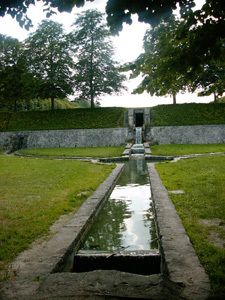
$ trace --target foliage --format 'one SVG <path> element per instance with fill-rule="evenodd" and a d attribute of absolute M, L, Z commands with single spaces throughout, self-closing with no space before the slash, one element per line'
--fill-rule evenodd
<path fill-rule="evenodd" d="M 0 121 L 1 119 L 5 120 L 3 125 L 1 125 L 1 130 L 4 131 L 33 130 L 63 129 L 77 129 L 100 128 L 106 128 L 123 127 L 123 117 L 125 109 L 123 108 L 96 108 L 91 110 L 87 108 L 79 109 L 70 109 L 50 111 L 31 111 L 12 113 L 0 113 Z"/>
<path fill-rule="evenodd" d="M 92 157 L 99 158 L 112 157 L 116 157 L 121 156 L 124 150 L 124 144 L 123 146 L 109 147 L 94 147 L 86 148 L 82 147 L 70 148 L 46 148 L 34 149 L 20 150 L 19 153 L 24 154 L 39 156 L 44 156 L 65 157 Z"/>
<path fill-rule="evenodd" d="M 70 101 L 71 105 L 73 105 L 75 107 L 79 108 L 84 107 L 82 108 L 87 108 L 91 106 L 90 101 L 86 99 L 76 99 L 72 101 Z M 97 106 L 97 105 L 98 104 L 94 105 Z"/>
<path fill-rule="evenodd" d="M 184 155 L 194 154 L 207 153 L 225 153 L 225 145 L 224 143 L 222 144 L 173 144 L 159 145 L 155 145 L 151 146 L 151 150 L 153 155 L 177 156 Z"/>
<path fill-rule="evenodd" d="M 22 100 L 16 103 L 17 107 L 16 111 L 20 111 L 35 110 L 50 110 L 51 108 L 51 99 L 32 99 L 28 100 Z M 56 99 L 55 102 L 55 109 L 66 109 L 75 108 L 75 106 L 69 100 L 65 98 L 66 99 Z M 8 103 L 3 102 L 0 107 L 0 111 L 9 111 L 9 112 L 13 111 L 13 107 Z"/>
<path fill-rule="evenodd" d="M 175 126 L 198 125 L 204 125 L 221 124 L 225 124 L 225 118 L 224 120 L 225 112 L 225 104 L 221 103 L 217 104 L 216 103 L 204 104 L 197 104 L 193 103 L 191 104 L 164 105 L 160 105 L 153 108 L 152 109 L 154 113 L 154 126 Z"/>
<path fill-rule="evenodd" d="M 31 92 L 33 85 L 34 81 L 32 75 L 28 70 L 27 66 L 27 62 L 23 55 L 24 48 L 22 43 L 15 39 L 0 34 L 0 105 L 4 106 L 6 102 L 9 106 L 13 101 L 15 112 L 17 109 L 17 101 L 25 98 L 29 99 L 31 96 Z"/>
<path fill-rule="evenodd" d="M 7 131 L 10 120 L 13 115 L 12 113 L 8 112 L 3 112 L 5 113 L 0 112 L 0 131 Z"/>
<path fill-rule="evenodd" d="M 184 190 L 186 194 L 170 194 L 171 198 L 187 232 L 199 258 L 206 271 L 209 276 L 214 293 L 220 295 L 225 294 L 225 257 L 224 242 L 225 232 L 224 228 L 225 218 L 225 208 L 224 204 L 225 198 L 224 188 L 225 172 L 225 156 L 214 156 L 201 157 L 193 159 L 183 160 L 176 163 L 169 163 L 157 164 L 156 167 L 164 184 L 168 190 Z"/>
<path fill-rule="evenodd" d="M 91 101 L 91 106 L 93 109 L 95 100 L 97 99 L 102 95 L 109 94 L 117 94 L 124 87 L 122 83 L 126 77 L 118 72 L 117 67 L 117 62 L 113 60 L 113 52 L 114 52 L 111 40 L 109 39 L 110 34 L 103 19 L 103 14 L 95 10 L 88 10 L 77 16 L 78 18 L 74 24 L 76 27 L 71 37 L 71 41 L 74 46 L 74 50 L 76 57 L 74 81 L 76 89 L 76 94 L 83 99 L 87 99 Z"/>
<path fill-rule="evenodd" d="M 170 18 L 167 22 L 161 22 L 158 26 L 146 31 L 144 38 L 144 52 L 137 58 L 135 62 L 127 65 L 121 70 L 132 70 L 131 78 L 134 78 L 142 74 L 143 79 L 139 86 L 135 89 L 133 93 L 142 93 L 146 91 L 152 95 L 161 96 L 169 94 L 169 95 L 173 96 L 173 103 L 176 103 L 176 94 L 185 90 L 189 82 L 188 78 L 183 70 L 184 64 L 184 57 L 186 54 L 186 50 L 187 46 L 186 41 L 183 41 L 178 44 L 176 41 L 176 31 L 182 23 L 174 18 Z"/>
<path fill-rule="evenodd" d="M 224 44 L 225 32 L 225 11 L 224 0 L 207 0 L 200 10 L 193 12 L 192 9 L 195 5 L 196 0 L 160 0 L 144 1 L 136 0 L 130 1 L 108 0 L 106 5 L 107 21 L 112 33 L 116 34 L 121 31 L 123 22 L 130 24 L 132 23 L 131 15 L 137 13 L 139 21 L 151 24 L 153 27 L 159 24 L 162 19 L 167 21 L 175 9 L 177 4 L 179 4 L 181 17 L 187 21 L 181 32 L 181 37 L 185 36 L 189 38 L 190 48 L 192 50 L 191 55 L 186 57 L 189 61 L 191 59 L 193 67 L 198 67 L 203 61 L 203 63 L 213 60 L 224 58 L 224 50 L 220 46 Z M 31 21 L 26 15 L 29 4 L 34 4 L 34 0 L 11 0 L 10 2 L 6 0 L 2 0 L 0 6 L 0 16 L 4 16 L 7 13 L 16 18 L 20 25 L 29 28 Z M 85 0 L 66 0 L 62 1 L 48 0 L 43 0 L 48 17 L 55 12 L 54 9 L 57 8 L 60 12 L 65 11 L 70 12 L 75 5 L 78 7 L 85 5 Z"/>
<path fill-rule="evenodd" d="M 36 93 L 41 99 L 51 98 L 52 105 L 52 109 L 54 109 L 54 102 L 55 98 L 62 98 L 72 93 L 72 73 L 73 61 L 70 52 L 69 41 L 68 37 L 65 33 L 61 24 L 48 20 L 43 20 L 39 25 L 37 30 L 29 36 L 25 43 L 25 49 L 24 54 L 29 65 L 29 69 L 37 81 L 36 84 Z"/>
<path fill-rule="evenodd" d="M 223 95 L 225 88 L 225 63 L 223 55 L 214 57 L 213 53 L 211 53 L 212 49 L 206 48 L 203 57 L 199 53 L 193 54 L 196 50 L 192 40 L 195 39 L 195 35 L 201 25 L 197 24 L 186 33 L 184 33 L 187 26 L 188 22 L 179 20 L 174 17 L 170 17 L 166 22 L 162 22 L 157 26 L 146 32 L 144 39 L 144 52 L 137 58 L 135 62 L 125 65 L 121 71 L 132 71 L 131 78 L 135 78 L 142 73 L 143 79 L 141 83 L 134 91 L 134 93 L 142 93 L 146 91 L 152 95 L 161 96 L 169 94 L 173 96 L 173 103 L 176 103 L 176 93 L 183 92 L 188 89 L 193 92 L 200 89 L 203 90 L 198 94 L 201 96 L 209 95 L 214 92 L 215 97 Z M 217 44 L 218 50 L 223 54 L 225 50 L 224 43 L 224 39 L 222 38 Z"/>
<path fill-rule="evenodd" d="M 207 0 L 200 10 L 198 10 L 192 13 L 186 18 L 186 22 L 179 32 L 178 37 L 179 39 L 187 38 L 190 47 L 190 51 L 191 57 L 187 57 L 190 61 L 193 68 L 196 70 L 203 65 L 216 61 L 217 62 L 223 62 L 224 66 L 224 59 L 225 49 L 224 45 L 225 33 L 225 8 L 223 0 Z"/>
<path fill-rule="evenodd" d="M 194 6 L 193 1 L 173 0 L 161 0 L 160 3 L 157 1 L 139 1 L 135 0 L 131 2 L 132 1 L 109 0 L 106 7 L 106 11 L 108 15 L 108 23 L 113 31 L 117 32 L 122 29 L 122 23 L 125 22 L 131 25 L 132 21 L 131 18 L 131 14 L 138 13 L 139 21 L 153 24 L 158 22 L 162 17 L 167 18 L 171 14 L 173 9 L 176 9 L 176 3 L 180 3 L 179 4 L 181 8 L 181 13 L 185 14 L 190 11 L 190 8 Z M 36 2 L 33 0 L 11 0 L 10 3 L 6 0 L 2 0 L 0 7 L 0 15 L 3 16 L 7 13 L 16 18 L 20 25 L 29 28 L 32 24 L 30 19 L 26 15 L 28 7 Z M 45 11 L 47 11 L 47 17 L 56 12 L 53 10 L 57 8 L 59 12 L 64 12 L 62 11 L 71 12 L 75 4 L 77 7 L 84 6 L 85 0 L 67 0 L 63 1 L 47 0 L 42 0 L 45 5 Z M 92 0 L 86 0 L 88 1 L 94 1 Z"/>
<path fill-rule="evenodd" d="M 0 235 L 1 244 L 0 251 L 0 261 L 6 263 L 14 259 L 20 252 L 28 247 L 30 243 L 39 237 L 49 233 L 49 228 L 61 215 L 76 211 L 86 198 L 91 195 L 99 185 L 110 173 L 114 167 L 113 165 L 94 164 L 85 162 L 76 161 L 44 159 L 23 158 L 0 156 L 0 196 L 1 200 L 0 205 L 0 222 L 1 226 Z M 1 264 L 1 267 L 5 266 Z"/>
<path fill-rule="evenodd" d="M 220 103 L 225 103 L 225 96 L 223 97 L 221 97 L 217 99 L 217 102 Z"/>
<path fill-rule="evenodd" d="M 214 62 L 209 64 L 208 64 L 203 67 L 203 71 L 194 81 L 192 87 L 192 91 L 194 91 L 197 89 L 201 88 L 204 90 L 200 92 L 197 94 L 200 96 L 205 96 L 209 95 L 214 94 L 214 102 L 217 102 L 218 98 L 218 96 L 222 96 L 225 90 L 225 64 L 217 63 L 218 62 Z"/>

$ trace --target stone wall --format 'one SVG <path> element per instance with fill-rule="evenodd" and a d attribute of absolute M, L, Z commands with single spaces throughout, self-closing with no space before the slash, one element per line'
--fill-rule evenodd
<path fill-rule="evenodd" d="M 106 129 L 61 130 L 28 131 L 8 132 L 0 132 L 0 149 L 6 149 L 15 150 L 23 148 L 39 148 L 62 147 L 87 147 L 110 146 L 114 146 L 121 145 L 129 141 L 134 140 L 135 142 L 135 130 L 132 128 L 110 128 Z M 162 144 L 188 144 L 225 143 L 225 125 L 207 125 L 205 126 L 177 126 L 155 127 L 145 127 L 143 136 L 145 140 L 153 143 Z"/>
<path fill-rule="evenodd" d="M 197 125 L 192 126 L 169 126 L 161 127 L 163 126 L 153 127 L 149 127 L 145 129 L 145 140 L 153 142 L 159 144 L 196 144 L 219 143 L 225 143 L 225 125 L 203 125 L 205 126 Z"/>
<path fill-rule="evenodd" d="M 32 131 L 5 132 L 0 132 L 0 149 L 8 149 L 15 150 L 23 148 L 39 148 L 62 147 L 87 147 L 110 146 L 115 146 L 124 144 L 128 140 L 130 139 L 129 134 L 129 128 L 109 128 L 107 129 L 94 129 L 72 130 L 54 130 Z"/>

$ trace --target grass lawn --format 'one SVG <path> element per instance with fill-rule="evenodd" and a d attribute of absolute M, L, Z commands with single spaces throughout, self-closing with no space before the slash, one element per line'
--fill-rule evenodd
<path fill-rule="evenodd" d="M 213 289 L 215 293 L 225 295 L 225 204 L 225 155 L 219 155 L 217 156 L 208 156 L 189 159 L 181 160 L 176 163 L 169 162 L 156 164 L 156 167 L 164 184 L 168 190 L 184 190 L 186 194 L 169 194 L 179 214 L 201 262 L 209 276 Z"/>
<path fill-rule="evenodd" d="M 57 156 L 78 157 L 91 157 L 95 158 L 114 157 L 121 156 L 123 152 L 125 149 L 125 145 L 121 146 L 111 147 L 93 147 L 89 148 L 85 147 L 67 148 L 42 148 L 36 149 L 20 150 L 19 152 L 22 154 L 26 154 L 38 156 Z"/>
<path fill-rule="evenodd" d="M 157 145 L 151 146 L 151 150 L 153 155 L 162 155 L 175 156 L 182 155 L 195 154 L 204 153 L 221 152 L 225 152 L 225 143 L 221 144 L 175 144 Z"/>
<path fill-rule="evenodd" d="M 0 253 L 0 269 L 4 269 L 7 263 L 15 258 L 20 252 L 28 247 L 30 243 L 39 237 L 49 233 L 49 228 L 61 215 L 76 211 L 86 198 L 91 195 L 101 182 L 103 182 L 111 172 L 115 165 L 91 164 L 93 163 L 85 162 L 66 160 L 42 159 L 31 158 L 9 157 L 1 155 L 0 158 Z"/>

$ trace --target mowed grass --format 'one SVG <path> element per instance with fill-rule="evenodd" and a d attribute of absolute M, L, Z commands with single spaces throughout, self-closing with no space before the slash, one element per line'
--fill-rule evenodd
<path fill-rule="evenodd" d="M 208 274 L 215 294 L 225 296 L 225 204 L 225 155 L 218 155 L 216 156 L 207 156 L 190 159 L 181 160 L 176 163 L 171 162 L 156 164 L 156 167 L 167 190 L 184 190 L 185 194 L 169 194 L 180 216 L 186 230 L 201 262 Z"/>
<path fill-rule="evenodd" d="M 86 162 L 63 160 L 10 157 L 1 155 L 0 158 L 0 253 L 0 268 L 5 268 L 6 264 L 11 261 L 22 251 L 27 248 L 31 242 L 40 237 L 49 233 L 49 228 L 61 215 L 76 211 L 87 197 L 91 195 L 101 182 L 103 182 L 111 172 L 115 165 L 94 164 Z"/>
<path fill-rule="evenodd" d="M 175 144 L 157 145 L 151 146 L 151 150 L 153 155 L 162 155 L 175 156 L 192 154 L 211 153 L 216 153 L 225 152 L 225 143 L 221 144 Z"/>
<path fill-rule="evenodd" d="M 112 157 L 116 157 L 121 156 L 123 152 L 125 149 L 125 145 L 121 145 L 123 146 L 107 147 L 92 147 L 88 148 L 86 147 L 64 148 L 42 148 L 34 149 L 20 150 L 19 153 L 37 156 L 47 156 L 68 157 L 90 157 L 97 158 Z"/>

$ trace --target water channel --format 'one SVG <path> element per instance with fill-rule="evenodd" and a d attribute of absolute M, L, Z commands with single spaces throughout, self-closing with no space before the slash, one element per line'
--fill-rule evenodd
<path fill-rule="evenodd" d="M 86 250 L 88 251 L 93 250 L 114 252 L 123 247 L 130 251 L 131 250 L 144 250 L 157 249 L 158 247 L 157 242 L 150 242 L 156 239 L 156 233 L 150 191 L 150 186 L 148 181 L 146 163 L 139 155 L 139 158 L 133 159 L 125 163 L 124 169 L 109 199 L 105 204 L 89 232 L 80 250 L 82 252 Z"/>
<path fill-rule="evenodd" d="M 132 265 L 131 261 L 136 257 L 135 265 L 140 265 L 140 257 L 144 257 L 148 260 L 157 260 L 157 265 L 159 260 L 159 254 L 157 238 L 149 184 L 147 166 L 143 155 L 133 155 L 129 161 L 124 162 L 124 169 L 113 191 L 103 207 L 85 238 L 76 256 L 75 265 L 91 265 L 94 261 L 98 260 L 99 267 L 93 267 L 93 269 L 100 268 L 105 268 L 110 269 L 111 267 L 106 264 L 105 259 L 118 253 L 127 259 L 129 256 L 129 261 L 125 260 L 124 264 L 128 264 Z M 104 261 L 101 261 L 100 256 L 103 255 Z M 122 265 L 121 259 L 117 264 Z M 115 267 L 115 262 L 112 262 L 114 269 Z M 90 257 L 92 257 L 92 262 L 89 261 Z M 147 262 L 142 260 L 143 265 Z M 142 271 L 136 272 L 142 274 Z M 88 256 L 88 263 L 86 260 Z M 157 266 L 157 270 L 160 268 Z"/>

